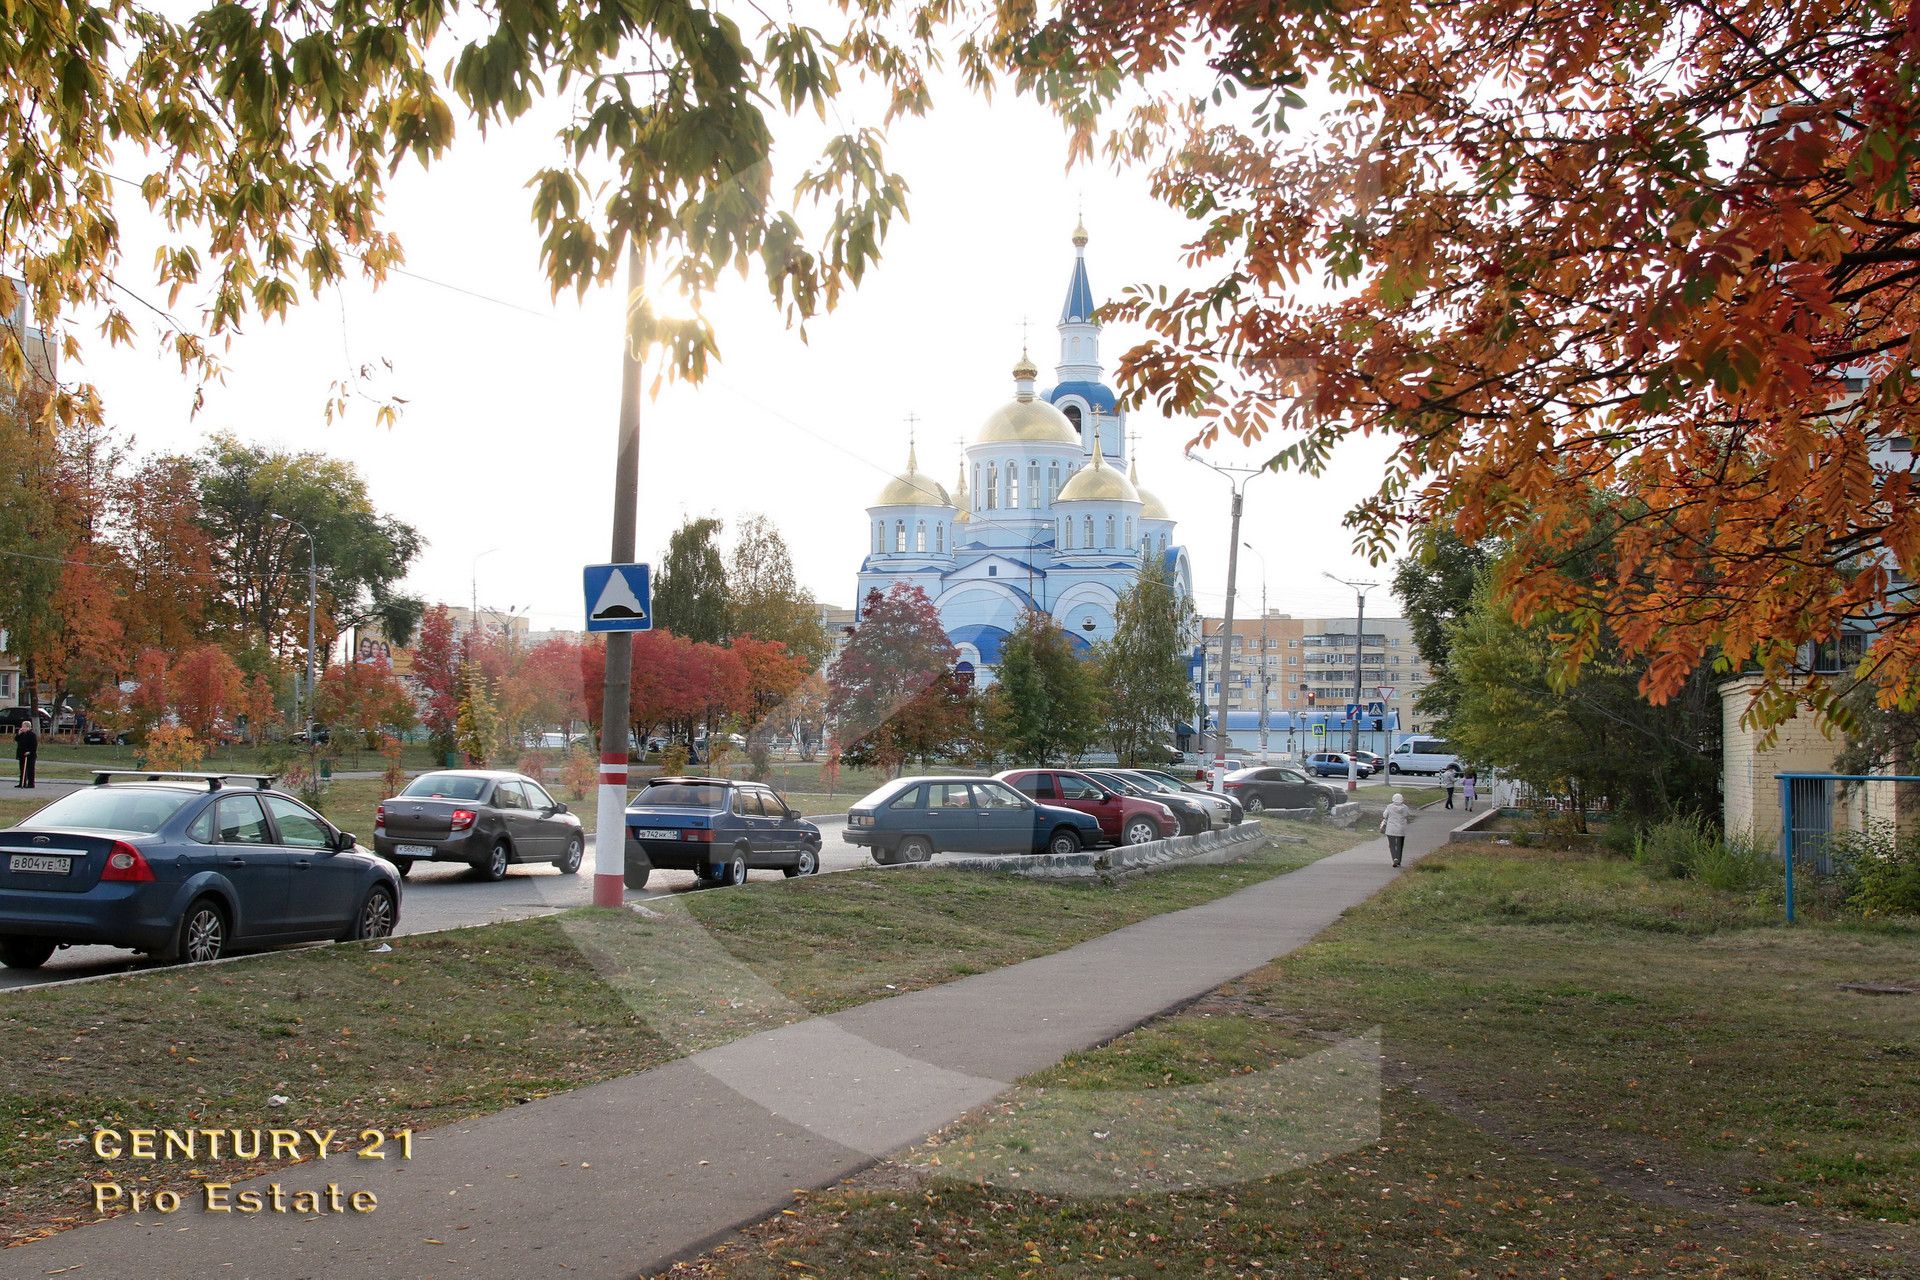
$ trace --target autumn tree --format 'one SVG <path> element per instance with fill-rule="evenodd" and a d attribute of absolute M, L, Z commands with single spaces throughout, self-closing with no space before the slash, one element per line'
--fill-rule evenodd
<path fill-rule="evenodd" d="M 954 702 L 951 676 L 959 653 L 948 639 L 932 603 L 920 587 L 896 581 L 884 592 L 871 590 L 862 604 L 861 618 L 829 672 L 829 711 L 838 753 L 850 765 L 871 763 L 892 771 L 909 758 L 927 758 L 952 741 L 961 727 L 955 719 L 965 710 Z"/>
<path fill-rule="evenodd" d="M 183 725 L 192 730 L 199 741 L 210 745 L 218 742 L 218 735 L 244 691 L 244 678 L 239 668 L 223 649 L 214 644 L 199 644 L 178 655 L 171 664 L 167 679 L 173 710 Z"/>
<path fill-rule="evenodd" d="M 179 652 L 202 635 L 215 592 L 211 544 L 199 520 L 198 478 L 192 460 L 176 455 L 160 455 L 138 462 L 124 479 L 124 490 L 114 512 L 115 540 L 121 552 L 117 614 L 126 643 L 138 647 L 150 645 Z"/>
<path fill-rule="evenodd" d="M 459 704 L 458 682 L 461 659 L 454 642 L 451 617 L 445 607 L 437 605 L 425 613 L 421 625 L 419 639 L 413 651 L 410 674 L 423 693 L 421 719 L 432 740 L 432 749 L 437 756 L 455 752 L 455 727 Z"/>
<path fill-rule="evenodd" d="M 1920 433 L 1920 210 L 1912 175 L 1920 150 L 1920 5 L 1652 0 L 1631 13 L 1584 0 L 1561 6 L 1278 3 L 1234 9 L 1095 0 L 1075 7 L 1007 10 L 983 47 L 1074 127 L 1081 155 L 1101 144 L 1145 167 L 1152 191 L 1195 223 L 1179 286 L 1129 288 L 1107 313 L 1149 330 L 1116 372 L 1123 394 L 1193 418 L 1202 444 L 1227 433 L 1266 451 L 1278 465 L 1320 473 L 1348 436 L 1383 437 L 1395 446 L 1377 491 L 1347 517 L 1357 542 L 1382 559 L 1407 526 L 1450 525 L 1463 542 L 1508 541 L 1497 593 L 1519 620 L 1562 619 L 1554 660 L 1569 674 L 1608 647 L 1645 659 L 1644 693 L 1673 698 L 1713 652 L 1766 677 L 1757 719 L 1777 722 L 1802 699 L 1827 709 L 1855 677 L 1875 680 L 1884 704 L 1920 701 L 1920 603 L 1906 587 L 1920 571 L 1920 521 L 1907 450 Z M 1859 671 L 1799 686 L 1802 647 L 1864 622 L 1880 635 Z M 1606 572 L 1585 578 L 1566 568 L 1603 536 L 1614 556 Z M 1594 492 L 1636 513 L 1618 532 L 1595 523 Z"/>
<path fill-rule="evenodd" d="M 994 703 L 998 743 L 1012 760 L 1025 765 L 1065 764 L 1084 752 L 1103 723 L 1101 692 L 1093 663 L 1077 654 L 1067 634 L 1047 613 L 1029 608 L 1001 646 Z"/>
<path fill-rule="evenodd" d="M 144 732 L 165 719 L 172 707 L 171 662 L 167 652 L 156 648 L 147 648 L 135 655 L 129 682 L 133 687 L 126 695 L 125 713 L 129 728 L 136 732 Z"/>
<path fill-rule="evenodd" d="M 723 522 L 710 516 L 687 519 L 672 535 L 660 568 L 651 585 L 654 626 L 695 642 L 718 643 L 728 638 L 730 602 L 725 567 L 717 541 Z"/>
<path fill-rule="evenodd" d="M 417 721 L 416 705 L 410 692 L 384 660 L 330 665 L 320 680 L 315 703 L 317 717 L 336 729 L 356 732 L 366 749 L 378 749 L 383 737 L 411 729 Z"/>
<path fill-rule="evenodd" d="M 740 523 L 726 565 L 731 634 L 776 642 L 802 661 L 807 670 L 816 670 L 832 648 L 814 603 L 798 586 L 788 545 L 776 526 L 765 516 L 753 515 Z"/>
<path fill-rule="evenodd" d="M 1101 694 L 1102 734 L 1122 765 L 1138 763 L 1148 748 L 1174 741 L 1176 724 L 1186 713 L 1193 692 L 1188 661 L 1193 632 L 1193 608 L 1162 561 L 1150 559 L 1117 604 L 1114 636 L 1100 648 L 1097 685 Z"/>

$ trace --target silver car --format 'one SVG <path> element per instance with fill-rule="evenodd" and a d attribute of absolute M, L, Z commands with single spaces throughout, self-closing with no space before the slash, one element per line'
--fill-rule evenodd
<path fill-rule="evenodd" d="M 398 795 L 378 804 L 374 820 L 374 849 L 405 877 L 417 861 L 466 862 L 484 880 L 499 881 L 513 863 L 554 862 L 564 874 L 578 873 L 584 855 L 584 833 L 580 819 L 552 797 L 539 782 L 518 773 L 484 770 L 442 770 L 419 775 Z"/>

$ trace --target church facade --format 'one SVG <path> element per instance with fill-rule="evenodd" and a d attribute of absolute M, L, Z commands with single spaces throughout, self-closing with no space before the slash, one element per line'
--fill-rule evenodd
<path fill-rule="evenodd" d="M 1087 232 L 1081 226 L 1074 233 L 1075 258 L 1059 323 L 1060 355 L 1051 389 L 1037 391 L 1038 369 L 1024 354 L 1013 369 L 1014 397 L 989 414 L 966 447 L 951 491 L 920 468 L 916 448 L 910 444 L 906 470 L 889 481 L 868 509 L 869 548 L 859 573 L 857 600 L 899 581 L 918 585 L 935 604 L 948 635 L 983 683 L 990 683 L 1003 644 L 1028 608 L 1049 614 L 1081 652 L 1113 635 L 1117 604 L 1150 560 L 1162 562 L 1177 590 L 1191 599 L 1191 568 L 1168 509 L 1140 484 L 1116 395 L 1104 380 L 1094 299 L 1086 267 Z"/>

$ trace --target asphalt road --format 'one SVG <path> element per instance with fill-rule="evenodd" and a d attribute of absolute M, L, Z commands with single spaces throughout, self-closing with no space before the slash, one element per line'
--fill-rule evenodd
<path fill-rule="evenodd" d="M 418 933 L 531 917 L 591 903 L 593 846 L 592 839 L 580 873 L 567 877 L 548 864 L 513 867 L 503 881 L 490 883 L 475 879 L 465 866 L 417 864 L 404 886 L 399 934 Z M 0 990 L 151 967 L 151 962 L 133 951 L 88 945 L 60 950 L 39 971 L 0 970 Z M 872 864 L 866 851 L 843 842 L 844 815 L 812 818 L 823 832 L 822 873 L 829 873 Z M 690 871 L 654 871 L 645 891 L 628 894 L 630 901 L 695 891 L 698 882 Z M 755 871 L 751 879 L 778 878 L 779 871 Z"/>

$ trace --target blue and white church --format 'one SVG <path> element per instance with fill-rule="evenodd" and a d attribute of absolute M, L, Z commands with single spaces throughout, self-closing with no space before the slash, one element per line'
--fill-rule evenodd
<path fill-rule="evenodd" d="M 1082 653 L 1114 634 L 1116 606 L 1150 558 L 1160 559 L 1181 594 L 1191 599 L 1191 566 L 1168 509 L 1142 486 L 1128 446 L 1126 417 L 1104 377 L 1095 302 L 1085 262 L 1087 233 L 1083 225 L 1074 232 L 1075 259 L 1058 325 L 1060 352 L 1052 388 L 1037 391 L 1038 368 L 1023 354 L 1013 371 L 1014 397 L 989 414 L 966 448 L 952 491 L 920 469 L 916 446 L 910 443 L 906 469 L 886 484 L 868 509 L 870 547 L 859 574 L 857 600 L 900 581 L 916 584 L 933 600 L 949 637 L 982 684 L 990 683 L 1004 642 L 1028 608 L 1049 614 Z"/>

